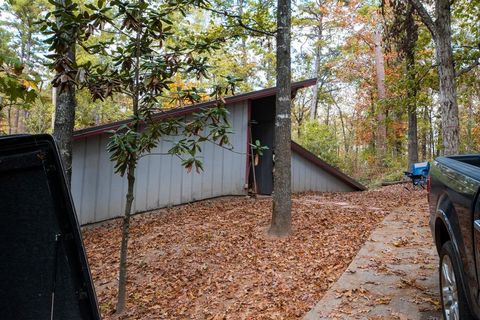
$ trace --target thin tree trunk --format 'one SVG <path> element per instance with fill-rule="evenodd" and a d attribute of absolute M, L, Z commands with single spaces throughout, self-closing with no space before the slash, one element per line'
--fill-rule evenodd
<path fill-rule="evenodd" d="M 247 56 L 246 40 L 245 36 L 242 36 L 241 39 L 241 48 L 242 54 L 241 59 L 243 66 L 246 66 L 248 61 Z M 238 0 L 238 16 L 240 17 L 244 16 L 243 15 L 244 0 Z"/>
<path fill-rule="evenodd" d="M 344 147 L 345 153 L 348 153 L 350 148 L 349 149 L 349 145 L 346 134 L 346 130 L 345 126 L 343 113 L 340 107 L 333 97 L 333 95 L 331 95 L 335 105 L 339 113 L 340 120 L 341 122 L 342 132 L 344 143 Z"/>
<path fill-rule="evenodd" d="M 10 104 L 7 110 L 7 118 L 8 130 L 8 134 L 12 134 L 12 105 Z"/>
<path fill-rule="evenodd" d="M 408 83 L 407 88 L 407 103 L 408 123 L 408 170 L 410 170 L 412 164 L 418 162 L 418 144 L 417 121 L 417 108 L 416 103 L 417 89 L 415 71 L 415 46 L 418 36 L 417 29 L 413 14 L 414 10 L 412 5 L 408 3 L 407 6 L 407 15 L 405 23 L 406 25 L 406 44 L 404 49 L 406 64 L 406 71 Z"/>
<path fill-rule="evenodd" d="M 276 102 L 275 137 L 275 161 L 273 202 L 271 226 L 269 230 L 270 234 L 276 236 L 287 236 L 291 231 L 291 57 L 290 52 L 291 4 L 290 0 L 278 0 L 277 5 L 277 67 L 276 65 L 277 72 L 276 83 L 277 87 Z"/>
<path fill-rule="evenodd" d="M 443 135 L 439 134 L 437 136 L 437 141 L 436 145 L 437 145 L 436 149 L 435 154 L 436 157 L 440 156 L 440 146 L 442 146 L 443 145 L 442 136 Z M 440 132 L 440 134 L 443 130 L 443 123 L 444 122 L 440 121 L 438 123 L 438 132 Z"/>
<path fill-rule="evenodd" d="M 401 128 L 391 126 L 393 127 L 389 129 L 392 131 L 392 144 L 393 146 L 392 153 L 394 157 L 398 157 L 403 156 L 403 144 L 404 140 L 402 136 Z M 402 123 L 404 118 L 404 110 L 401 108 L 396 108 L 393 112 L 393 118 L 395 123 Z M 388 117 L 388 113 L 386 116 Z"/>
<path fill-rule="evenodd" d="M 25 62 L 27 69 L 30 69 L 32 63 L 31 62 L 32 41 L 33 42 L 32 36 L 33 32 L 32 27 L 33 21 L 30 20 L 32 19 L 28 19 L 27 23 L 28 27 L 28 32 L 26 46 L 25 51 Z M 19 110 L 20 112 L 20 118 L 17 127 L 19 132 L 24 133 L 27 131 L 26 128 L 26 121 L 29 115 L 28 110 Z"/>
<path fill-rule="evenodd" d="M 128 245 L 129 235 L 130 221 L 132 206 L 134 199 L 134 194 L 135 172 L 136 164 L 134 159 L 129 161 L 127 172 L 128 188 L 126 198 L 126 203 L 122 226 L 122 237 L 120 253 L 119 278 L 118 291 L 118 298 L 116 310 L 116 314 L 120 314 L 124 311 L 126 302 L 126 294 L 127 272 L 127 263 Z"/>
<path fill-rule="evenodd" d="M 20 109 L 18 106 L 16 109 L 15 107 L 15 111 L 14 128 L 14 133 L 18 134 L 19 132 L 20 113 Z"/>
<path fill-rule="evenodd" d="M 408 105 L 408 168 L 411 168 L 412 164 L 418 162 L 418 141 L 417 126 L 417 122 L 416 103 L 412 100 Z M 414 98 L 416 94 L 408 92 L 407 95 L 413 95 Z"/>
<path fill-rule="evenodd" d="M 336 141 L 338 136 L 337 126 L 337 122 L 334 116 L 333 118 L 333 131 L 335 139 Z M 337 158 L 339 158 L 340 148 L 337 142 L 336 147 Z"/>
<path fill-rule="evenodd" d="M 374 37 L 375 53 L 376 78 L 377 82 L 378 100 L 377 116 L 378 126 L 376 138 L 376 146 L 377 152 L 380 157 L 384 157 L 386 150 L 386 141 L 387 133 L 385 119 L 385 100 L 386 96 L 385 81 L 385 77 L 384 58 L 382 48 L 382 34 L 381 27 L 382 26 L 378 25 L 375 31 Z"/>
<path fill-rule="evenodd" d="M 377 147 L 376 143 L 377 139 L 376 138 L 376 134 L 374 130 L 372 130 L 372 133 L 371 138 L 369 142 L 369 146 L 370 150 L 376 154 L 377 152 Z M 370 110 L 371 114 L 374 114 L 375 112 L 375 104 L 373 94 L 373 93 L 370 89 Z M 371 123 L 372 127 L 374 127 L 374 125 L 375 124 Z"/>
<path fill-rule="evenodd" d="M 122 239 L 120 252 L 119 273 L 119 283 L 116 313 L 119 314 L 123 313 L 126 303 L 127 266 L 128 247 L 130 219 L 132 206 L 134 199 L 134 194 L 135 172 L 137 160 L 137 157 L 132 157 L 129 162 L 127 171 L 128 187 L 126 198 L 126 203 L 122 227 Z M 136 41 L 135 76 L 133 103 L 133 113 L 135 118 L 137 118 L 139 114 L 139 104 L 140 94 L 139 90 L 140 76 L 140 53 L 141 45 L 140 43 L 142 32 L 137 30 Z M 138 133 L 139 127 L 138 121 L 135 120 L 134 131 Z"/>
<path fill-rule="evenodd" d="M 421 132 L 421 160 L 424 161 L 430 157 L 427 153 L 427 147 L 428 143 L 427 136 L 427 124 L 429 123 L 428 114 L 428 110 L 426 106 L 425 106 L 423 110 L 423 124 Z"/>
<path fill-rule="evenodd" d="M 471 95 L 468 99 L 467 108 L 468 113 L 467 126 L 467 141 L 466 148 L 467 153 L 470 153 L 474 151 L 474 141 L 472 133 L 473 128 L 474 124 L 474 120 L 473 107 L 474 109 L 473 103 Z"/>
<path fill-rule="evenodd" d="M 316 28 L 317 34 L 317 38 L 318 44 L 317 42 L 315 50 L 314 73 L 314 77 L 318 79 L 313 87 L 313 93 L 311 105 L 310 110 L 310 117 L 312 120 L 316 119 L 317 115 L 318 102 L 319 102 L 318 96 L 320 85 L 320 79 L 321 47 L 321 42 L 323 35 L 323 15 L 320 15 L 320 20 Z"/>
<path fill-rule="evenodd" d="M 433 111 L 431 110 L 429 110 L 429 116 L 428 114 L 429 122 L 429 134 L 430 140 L 429 157 L 427 158 L 431 159 L 435 153 L 435 150 L 434 131 L 432 117 Z"/>
<path fill-rule="evenodd" d="M 330 108 L 331 110 L 330 104 L 327 104 L 326 113 L 325 124 L 327 127 L 330 123 Z"/>

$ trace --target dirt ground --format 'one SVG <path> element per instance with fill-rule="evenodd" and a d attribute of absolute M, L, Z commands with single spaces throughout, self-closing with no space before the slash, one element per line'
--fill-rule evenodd
<path fill-rule="evenodd" d="M 272 239 L 265 235 L 270 219 L 271 202 L 269 198 L 254 199 L 241 197 L 209 200 L 134 216 L 131 225 L 131 240 L 129 244 L 129 268 L 127 313 L 121 318 L 131 319 L 300 319 L 312 308 L 343 273 L 376 226 L 382 221 L 386 214 L 399 207 L 404 207 L 413 201 L 426 207 L 425 192 L 410 192 L 398 185 L 364 192 L 329 194 L 305 194 L 293 196 L 293 235 L 286 239 Z M 118 257 L 120 242 L 120 219 L 84 229 L 84 239 L 102 314 L 105 319 L 112 319 L 116 300 Z"/>

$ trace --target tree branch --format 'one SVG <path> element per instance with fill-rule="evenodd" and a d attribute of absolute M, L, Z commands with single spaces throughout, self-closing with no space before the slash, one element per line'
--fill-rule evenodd
<path fill-rule="evenodd" d="M 429 30 L 435 41 L 437 34 L 436 29 L 434 21 L 420 1 L 421 0 L 409 0 L 409 1 L 415 9 L 420 17 L 422 21 Z"/>
<path fill-rule="evenodd" d="M 480 65 L 480 58 L 477 58 L 475 62 L 468 66 L 461 69 L 456 72 L 455 73 L 455 77 L 458 77 L 466 73 L 467 73 L 476 67 Z"/>
<path fill-rule="evenodd" d="M 237 23 L 243 28 L 249 31 L 259 34 L 267 36 L 275 36 L 276 32 L 277 31 L 273 32 L 266 30 L 262 30 L 246 25 L 243 21 L 241 16 L 229 13 L 226 11 L 222 11 L 211 8 L 207 6 L 202 6 L 200 5 L 199 7 L 205 10 L 227 17 L 236 19 Z"/>

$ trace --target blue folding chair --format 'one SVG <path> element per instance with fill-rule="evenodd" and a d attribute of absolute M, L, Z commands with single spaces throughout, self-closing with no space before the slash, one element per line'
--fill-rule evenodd
<path fill-rule="evenodd" d="M 404 172 L 405 176 L 411 179 L 412 181 L 413 187 L 414 189 L 418 187 L 425 188 L 430 168 L 430 163 L 428 162 L 419 162 L 421 163 L 416 163 L 412 164 L 411 171 L 406 171 Z"/>

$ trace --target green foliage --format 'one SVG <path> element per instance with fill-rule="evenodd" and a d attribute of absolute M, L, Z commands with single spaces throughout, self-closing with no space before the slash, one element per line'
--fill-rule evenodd
<path fill-rule="evenodd" d="M 38 79 L 33 78 L 33 76 L 24 73 L 24 66 L 20 64 L 9 64 L 3 61 L 0 56 L 0 113 L 5 107 L 20 106 L 23 108 L 29 108 L 32 102 L 34 102 L 37 97 L 37 85 Z"/>
<path fill-rule="evenodd" d="M 32 3 L 26 0 L 4 0 L 0 6 L 0 57 L 3 69 L 0 73 L 0 98 L 4 117 L 0 116 L 0 124 L 4 129 L 8 106 L 14 119 L 20 113 L 21 130 L 32 132 L 49 132 L 52 121 L 51 87 L 47 84 L 54 77 L 53 85 L 60 91 L 68 85 L 75 85 L 77 89 L 76 129 L 128 118 L 134 111 L 134 97 L 138 96 L 138 113 L 127 126 L 133 131 L 136 125 L 146 130 L 145 123 L 157 113 L 169 108 L 188 105 L 209 99 L 221 100 L 222 96 L 275 85 L 275 2 L 254 0 L 174 1 L 81 1 L 37 0 Z M 325 144 L 324 134 L 331 133 L 335 145 L 320 148 L 329 152 L 322 157 L 354 175 L 368 177 L 379 161 L 389 163 L 388 159 L 378 159 L 374 144 L 377 110 L 381 107 L 387 110 L 388 153 L 395 153 L 396 158 L 406 158 L 406 109 L 410 102 L 406 94 L 408 88 L 417 87 L 416 100 L 420 157 L 432 157 L 441 143 L 441 121 L 438 117 L 438 82 L 432 36 L 415 15 L 418 26 L 418 39 L 415 45 L 414 80 L 406 74 L 406 65 L 399 56 L 398 48 L 389 44 L 391 23 L 402 18 L 389 15 L 378 21 L 378 2 L 321 1 L 301 0 L 293 8 L 292 72 L 295 80 L 314 76 L 317 49 L 320 49 L 318 104 L 318 119 L 331 125 L 317 137 L 312 134 L 308 143 L 314 148 Z M 477 1 L 459 0 L 452 4 L 453 47 L 457 71 L 469 67 L 480 57 L 478 20 L 480 7 Z M 480 80 L 478 67 L 456 78 L 460 116 L 461 152 L 476 151 L 480 140 L 478 111 Z M 381 104 L 377 103 L 373 57 L 372 31 L 380 21 L 384 26 L 386 81 L 388 98 Z M 293 112 L 295 134 L 306 136 L 310 126 L 303 124 L 310 115 L 311 90 L 298 91 L 297 99 L 303 99 Z M 190 141 L 184 142 L 172 151 L 184 153 L 185 166 L 197 167 L 188 150 L 199 150 Z M 141 47 L 139 63 L 140 67 L 138 86 L 135 85 L 136 47 Z M 186 119 L 178 119 L 169 126 L 180 134 Z M 75 44 L 77 60 L 71 61 L 65 50 Z M 203 121 L 191 121 L 198 134 L 205 134 L 210 128 L 199 129 Z M 47 11 L 51 12 L 41 26 L 34 21 Z M 138 46 L 136 35 L 139 26 L 145 31 Z M 48 52 L 50 70 L 40 66 Z M 391 30 L 401 38 L 404 30 Z M 38 34 L 41 27 L 47 35 Z M 21 74 L 14 73 L 22 68 Z"/>
<path fill-rule="evenodd" d="M 54 110 L 54 106 L 51 102 L 50 96 L 40 95 L 32 106 L 28 111 L 28 116 L 25 120 L 26 131 L 33 134 L 46 133 L 52 133 L 52 129 L 51 125 L 53 121 Z"/>
<path fill-rule="evenodd" d="M 254 143 L 250 143 L 250 146 L 252 151 L 255 156 L 263 156 L 264 151 L 268 150 L 269 149 L 268 146 L 266 146 L 262 145 L 260 141 L 258 139 L 254 141 L 256 142 Z"/>
<path fill-rule="evenodd" d="M 4 63 L 11 64 L 20 62 L 15 52 L 10 45 L 13 36 L 12 33 L 5 29 L 0 26 L 0 59 L 2 59 Z"/>
<path fill-rule="evenodd" d="M 207 6 L 204 2 L 194 1 L 174 2 L 161 4 L 145 1 L 130 3 L 119 1 L 112 1 L 107 4 L 99 1 L 96 5 L 88 3 L 85 10 L 70 1 L 60 3 L 50 0 L 58 8 L 46 17 L 44 31 L 51 36 L 47 40 L 55 54 L 49 56 L 52 60 L 50 66 L 58 72 L 52 84 L 62 90 L 66 89 L 68 84 L 75 84 L 87 89 L 95 105 L 108 103 L 106 99 L 122 96 L 131 97 L 132 120 L 113 133 L 108 149 L 115 164 L 115 171 L 122 175 L 135 167 L 139 158 L 155 147 L 161 136 L 182 134 L 184 138 L 174 144 L 168 153 L 181 157 L 187 155 L 181 162 L 189 171 L 194 166 L 197 170 L 201 169 L 201 161 L 195 157 L 201 150 L 201 142 L 208 140 L 223 146 L 228 144 L 229 125 L 226 119 L 226 112 L 221 102 L 215 107 L 195 113 L 192 120 L 169 119 L 159 122 L 153 121 L 155 114 L 162 111 L 166 98 L 171 98 L 170 102 L 181 106 L 187 103 L 195 103 L 201 100 L 201 92 L 194 87 L 189 89 L 177 87 L 172 99 L 171 91 L 175 76 L 180 75 L 184 78 L 207 78 L 209 69 L 207 54 L 217 47 L 217 40 L 213 38 L 190 39 L 186 41 L 172 41 L 173 17 L 180 13 L 185 16 L 192 5 Z M 226 87 L 216 85 L 209 95 L 218 100 L 228 92 L 233 93 L 239 78 L 228 75 L 225 79 Z M 73 42 L 77 42 L 87 55 L 94 57 L 84 59 L 85 63 L 79 66 L 69 59 L 67 47 Z M 112 42 L 109 37 L 99 37 L 98 33 L 117 33 L 116 41 Z M 89 39 L 93 34 L 97 34 L 97 40 L 94 46 L 88 44 Z M 61 17 L 62 24 L 55 23 Z"/>
<path fill-rule="evenodd" d="M 298 142 L 307 149 L 323 160 L 332 165 L 338 167 L 341 163 L 338 154 L 339 143 L 336 134 L 332 131 L 332 127 L 315 121 L 306 122 L 302 129 L 302 134 L 298 138 Z"/>
<path fill-rule="evenodd" d="M 92 101 L 90 93 L 87 89 L 81 89 L 76 92 L 77 109 L 76 110 L 76 119 L 75 128 L 84 128 L 107 123 L 123 120 L 129 117 L 131 114 L 130 98 L 123 95 L 117 95 L 103 101 L 98 100 L 94 102 Z"/>

